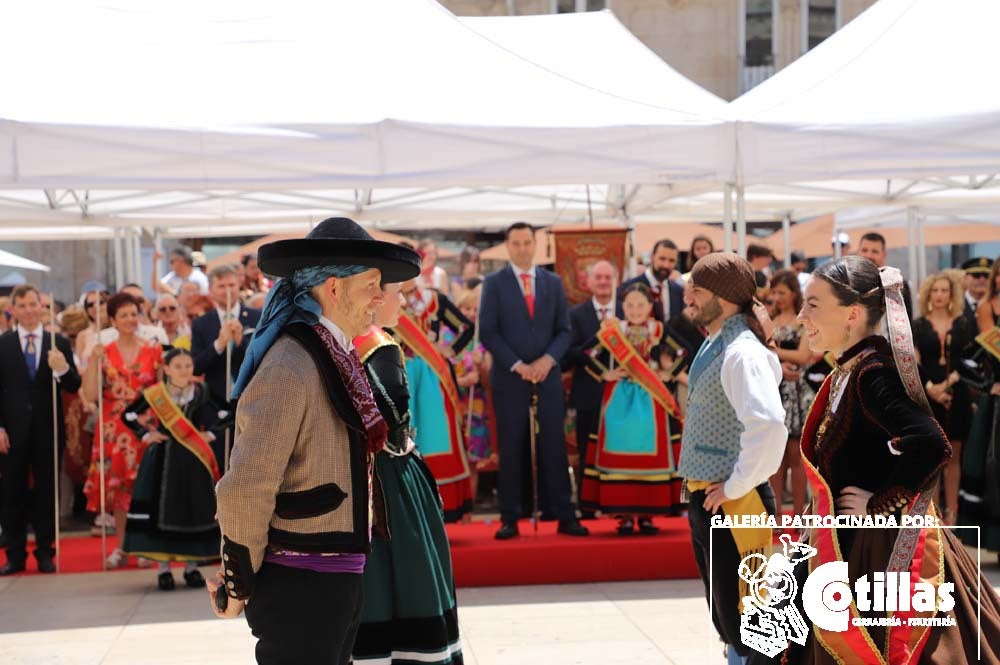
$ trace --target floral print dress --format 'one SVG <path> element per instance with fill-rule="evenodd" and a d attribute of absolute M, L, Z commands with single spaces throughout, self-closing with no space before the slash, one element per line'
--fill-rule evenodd
<path fill-rule="evenodd" d="M 97 445 L 92 446 L 91 462 L 84 490 L 87 500 L 87 510 L 93 512 L 110 512 L 118 509 L 127 511 L 131 500 L 132 490 L 145 446 L 123 422 L 121 417 L 126 408 L 136 400 L 141 391 L 159 380 L 159 371 L 163 364 L 162 347 L 153 343 L 143 345 L 132 362 L 126 364 L 115 341 L 106 347 L 103 369 L 103 407 L 103 431 L 101 440 L 104 450 L 104 463 L 105 505 L 101 507 L 100 486 L 100 451 Z"/>

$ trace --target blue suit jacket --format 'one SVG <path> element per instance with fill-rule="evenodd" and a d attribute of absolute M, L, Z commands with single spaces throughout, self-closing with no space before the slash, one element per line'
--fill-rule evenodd
<path fill-rule="evenodd" d="M 480 338 L 484 346 L 492 354 L 497 374 L 507 373 L 518 360 L 529 364 L 547 353 L 559 364 L 570 345 L 571 336 L 566 295 L 560 278 L 549 271 L 535 266 L 535 316 L 530 318 L 523 294 L 513 269 L 509 266 L 487 276 L 484 281 L 480 309 Z M 554 369 L 550 377 L 559 375 L 558 369 Z"/>
<path fill-rule="evenodd" d="M 684 286 L 668 279 L 666 283 L 669 290 L 670 318 L 678 315 L 684 310 Z M 652 287 L 644 272 L 636 277 L 622 283 L 616 295 L 617 306 L 616 315 L 619 319 L 623 319 L 622 294 L 625 288 L 636 282 L 644 283 L 647 287 Z M 653 304 L 653 314 L 656 319 L 666 324 L 670 321 L 664 319 L 662 303 L 658 298 Z"/>
<path fill-rule="evenodd" d="M 218 336 L 221 326 L 218 311 L 214 308 L 205 314 L 193 320 L 191 324 L 192 334 L 192 353 L 194 357 L 195 374 L 204 374 L 211 396 L 220 406 L 228 402 L 226 391 L 225 362 L 225 351 L 221 355 L 215 351 L 214 343 Z M 233 382 L 237 376 L 252 335 L 260 319 L 260 310 L 247 308 L 241 305 L 239 317 L 244 333 L 242 343 L 233 349 L 231 369 Z"/>

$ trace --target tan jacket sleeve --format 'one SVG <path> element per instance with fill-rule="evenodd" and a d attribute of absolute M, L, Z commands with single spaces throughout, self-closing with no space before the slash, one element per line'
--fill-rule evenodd
<path fill-rule="evenodd" d="M 305 416 L 307 401 L 304 385 L 293 369 L 278 362 L 269 362 L 260 367 L 239 400 L 236 413 L 236 433 L 229 468 L 217 485 L 218 519 L 224 539 L 223 566 L 228 581 L 232 569 L 235 578 L 230 590 L 237 589 L 236 597 L 247 597 L 252 589 L 252 577 L 261 567 L 276 499 Z M 235 556 L 243 550 L 239 546 L 247 548 L 243 556 Z"/>

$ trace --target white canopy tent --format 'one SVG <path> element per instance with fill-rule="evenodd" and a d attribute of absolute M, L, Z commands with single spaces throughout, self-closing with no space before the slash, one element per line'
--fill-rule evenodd
<path fill-rule="evenodd" d="M 721 121 L 666 99 L 634 98 L 573 80 L 491 42 L 431 0 L 293 0 L 280 6 L 262 0 L 206 4 L 193 13 L 188 5 L 152 0 L 45 0 L 6 8 L 0 31 L 0 58 L 19 65 L 0 71 L 0 187 L 28 189 L 237 192 L 303 190 L 315 188 L 436 187 L 583 182 L 632 182 L 717 181 L 726 163 Z"/>
<path fill-rule="evenodd" d="M 50 268 L 47 266 L 0 249 L 0 266 L 7 267 L 11 267 L 20 269 L 35 270 L 45 272 L 49 272 Z"/>

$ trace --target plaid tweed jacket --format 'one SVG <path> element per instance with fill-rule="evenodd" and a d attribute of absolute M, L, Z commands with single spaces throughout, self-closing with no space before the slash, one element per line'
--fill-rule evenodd
<path fill-rule="evenodd" d="M 266 354 L 236 407 L 236 431 L 229 468 L 217 485 L 218 517 L 223 539 L 223 568 L 230 597 L 248 598 L 268 544 L 295 551 L 327 553 L 370 553 L 370 528 L 385 532 L 386 519 L 377 476 L 373 481 L 374 525 L 369 525 L 369 460 L 365 430 L 333 361 L 316 333 L 306 324 L 290 324 Z"/>

